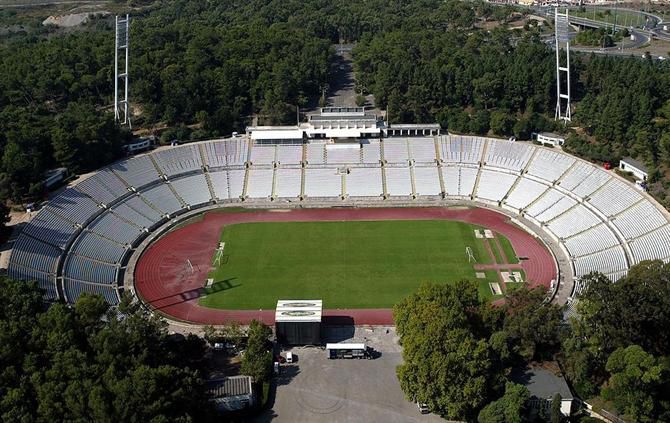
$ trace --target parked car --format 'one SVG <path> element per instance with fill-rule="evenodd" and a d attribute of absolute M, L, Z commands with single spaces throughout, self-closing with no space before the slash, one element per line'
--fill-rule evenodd
<path fill-rule="evenodd" d="M 427 404 L 425 403 L 416 402 L 418 408 L 421 414 L 429 414 L 430 412 L 430 411 Z"/>

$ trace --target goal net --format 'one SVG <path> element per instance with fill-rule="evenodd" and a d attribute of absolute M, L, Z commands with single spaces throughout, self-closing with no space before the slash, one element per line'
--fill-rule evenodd
<path fill-rule="evenodd" d="M 468 260 L 469 263 L 476 263 L 476 259 L 470 246 L 466 247 L 466 253 Z"/>

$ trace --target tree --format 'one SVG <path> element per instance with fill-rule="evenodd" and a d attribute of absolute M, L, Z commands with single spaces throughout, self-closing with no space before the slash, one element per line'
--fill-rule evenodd
<path fill-rule="evenodd" d="M 418 291 L 394 306 L 394 317 L 403 352 L 404 363 L 396 368 L 401 387 L 409 400 L 424 402 L 436 413 L 451 418 L 474 418 L 483 405 L 487 404 L 491 391 L 499 386 L 501 376 L 493 366 L 491 352 L 486 339 L 480 335 L 478 311 L 480 306 L 476 285 L 470 282 L 462 281 L 453 285 L 422 284 Z"/>
<path fill-rule="evenodd" d="M 478 110 L 474 115 L 470 121 L 470 132 L 481 135 L 485 135 L 489 130 L 490 114 L 485 110 Z"/>
<path fill-rule="evenodd" d="M 520 423 L 529 421 L 528 414 L 529 409 L 528 404 L 530 397 L 529 391 L 523 386 L 509 382 L 507 382 L 505 388 L 504 396 L 490 403 L 480 411 L 477 421 L 480 423 Z"/>
<path fill-rule="evenodd" d="M 242 358 L 241 373 L 252 377 L 255 383 L 260 383 L 268 381 L 271 376 L 273 359 L 271 350 L 269 350 L 268 339 L 271 333 L 271 329 L 267 326 L 258 321 L 254 320 L 250 324 L 248 331 L 248 339 L 246 349 Z"/>
<path fill-rule="evenodd" d="M 0 361 L 3 370 L 0 375 L 0 416 L 3 421 L 136 421 L 175 422 L 208 421 L 214 414 L 207 402 L 199 364 L 204 353 L 200 338 L 168 335 L 165 325 L 138 308 L 123 315 L 107 312 L 108 306 L 101 296 L 83 294 L 73 307 L 58 303 L 47 306 L 42 301 L 42 294 L 35 283 L 19 282 L 0 277 L 0 353 Z"/>
<path fill-rule="evenodd" d="M 509 115 L 509 112 L 501 111 L 494 111 L 491 115 L 491 130 L 497 135 L 509 135 L 512 133 L 512 129 L 515 123 L 515 121 L 513 117 Z"/>
<path fill-rule="evenodd" d="M 627 276 L 613 284 L 606 278 L 601 275 L 590 275 L 586 280 L 586 288 L 581 295 L 578 307 L 581 317 L 579 321 L 586 331 L 585 336 L 594 338 L 600 344 L 600 348 L 609 353 L 619 348 L 635 344 L 641 346 L 644 350 L 656 355 L 670 355 L 670 333 L 666 330 L 670 324 L 670 265 L 659 261 L 645 261 L 631 267 Z"/>
<path fill-rule="evenodd" d="M 365 96 L 361 94 L 360 94 L 356 96 L 355 100 L 356 106 L 361 107 L 365 106 L 367 100 Z"/>
<path fill-rule="evenodd" d="M 670 396 L 667 389 L 670 385 L 670 370 L 666 364 L 635 344 L 625 348 L 619 348 L 611 354 L 607 362 L 606 369 L 612 374 L 602 392 L 604 398 L 613 401 L 617 409 L 625 414 L 635 421 L 646 422 L 662 421 L 670 417 Z"/>
<path fill-rule="evenodd" d="M 611 378 L 613 365 L 607 365 L 614 351 L 636 345 L 648 354 L 655 357 L 667 356 L 669 351 L 666 327 L 670 322 L 670 316 L 667 310 L 670 273 L 670 266 L 659 261 L 646 261 L 631 267 L 627 276 L 614 284 L 605 276 L 595 273 L 582 278 L 585 288 L 580 295 L 577 307 L 579 314 L 571 322 L 571 331 L 563 340 L 561 354 L 563 367 L 566 374 L 580 395 L 586 397 L 597 395 L 601 387 Z"/>
<path fill-rule="evenodd" d="M 509 341 L 515 354 L 524 361 L 551 359 L 560 347 L 560 335 L 562 324 L 562 313 L 560 307 L 553 304 L 544 304 L 546 292 L 543 288 L 528 289 L 523 287 L 513 291 L 507 295 L 506 302 L 503 308 L 506 314 L 503 326 L 503 330 Z"/>

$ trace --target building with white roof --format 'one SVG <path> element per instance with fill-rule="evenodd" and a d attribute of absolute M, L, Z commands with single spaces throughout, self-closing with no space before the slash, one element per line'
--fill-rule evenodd
<path fill-rule="evenodd" d="M 629 157 L 627 157 L 620 160 L 619 168 L 623 171 L 627 172 L 631 172 L 638 180 L 642 181 L 646 181 L 648 176 L 648 171 L 646 166 L 641 162 L 636 160 Z"/>
<path fill-rule="evenodd" d="M 273 144 L 299 143 L 305 140 L 328 140 L 333 142 L 364 139 L 376 139 L 389 136 L 432 136 L 440 134 L 440 124 L 389 124 L 373 113 L 368 112 L 364 107 L 325 107 L 320 109 L 319 113 L 308 115 L 308 121 L 292 126 L 250 126 L 246 128 L 246 132 L 250 139 L 260 144 L 275 143 Z"/>

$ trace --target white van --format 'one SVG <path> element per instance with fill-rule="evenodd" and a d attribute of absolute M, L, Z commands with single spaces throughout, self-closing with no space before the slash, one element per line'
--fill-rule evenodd
<path fill-rule="evenodd" d="M 287 352 L 286 355 L 286 362 L 289 363 L 293 363 L 293 356 L 292 352 Z"/>

